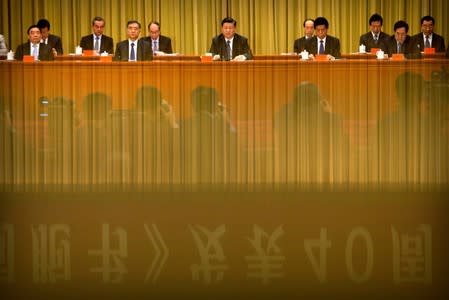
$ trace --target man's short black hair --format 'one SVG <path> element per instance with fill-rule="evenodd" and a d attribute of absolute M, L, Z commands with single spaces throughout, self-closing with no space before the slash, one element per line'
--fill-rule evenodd
<path fill-rule="evenodd" d="M 431 21 L 433 25 L 434 23 L 435 25 L 435 19 L 431 16 L 425 16 L 421 18 L 421 25 L 422 25 L 424 21 Z"/>
<path fill-rule="evenodd" d="M 31 29 L 36 28 L 40 29 L 38 30 L 41 31 L 41 29 L 36 25 L 34 24 L 30 26 L 29 27 L 27 30 L 27 34 L 29 34 L 31 30 Z"/>
<path fill-rule="evenodd" d="M 139 30 L 141 27 L 141 25 L 138 21 L 134 20 L 129 20 L 127 23 L 127 27 L 131 24 L 138 24 Z"/>
<path fill-rule="evenodd" d="M 226 17 L 222 20 L 221 25 L 222 26 L 226 23 L 231 23 L 235 26 L 237 26 L 237 21 L 231 17 Z"/>
<path fill-rule="evenodd" d="M 39 27 L 41 29 L 48 28 L 46 29 L 50 30 L 50 22 L 46 19 L 41 19 L 36 23 L 37 27 Z"/>
<path fill-rule="evenodd" d="M 316 26 L 324 25 L 326 29 L 329 27 L 329 24 L 326 18 L 322 17 L 319 17 L 315 19 L 314 24 L 314 28 L 318 27 Z"/>
<path fill-rule="evenodd" d="M 380 22 L 381 27 L 383 24 L 383 20 L 382 16 L 376 13 L 372 15 L 369 20 L 369 24 L 370 26 L 372 22 Z"/>
<path fill-rule="evenodd" d="M 105 22 L 104 18 L 103 18 L 99 16 L 95 16 L 97 17 L 94 17 L 92 21 L 92 25 L 96 25 L 95 24 L 96 21 L 100 21 L 105 23 Z"/>
<path fill-rule="evenodd" d="M 405 21 L 401 20 L 399 21 L 397 21 L 394 25 L 394 32 L 399 28 L 403 28 L 404 26 L 406 33 L 408 33 L 409 27 L 409 26 Z"/>

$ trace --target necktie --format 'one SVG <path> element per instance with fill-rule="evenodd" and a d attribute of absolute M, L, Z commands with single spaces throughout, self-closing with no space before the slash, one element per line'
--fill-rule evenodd
<path fill-rule="evenodd" d="M 134 61 L 136 60 L 135 53 L 134 45 L 136 44 L 132 43 L 131 44 L 131 48 L 130 57 L 130 61 Z"/>
<path fill-rule="evenodd" d="M 153 40 L 153 50 L 152 48 L 153 52 L 153 53 L 157 51 L 158 51 L 158 41 L 157 40 Z"/>
<path fill-rule="evenodd" d="M 320 54 L 324 54 L 325 50 L 324 49 L 324 41 L 322 40 L 320 40 L 319 53 Z"/>
<path fill-rule="evenodd" d="M 98 53 L 99 49 L 99 37 L 95 37 L 94 51 L 95 49 Z"/>
<path fill-rule="evenodd" d="M 378 42 L 378 35 L 376 35 L 378 34 L 374 35 L 374 41 L 376 45 Z"/>
<path fill-rule="evenodd" d="M 397 53 L 401 53 L 401 44 L 399 43 L 397 43 Z"/>
<path fill-rule="evenodd" d="M 430 41 L 429 40 L 429 36 L 426 36 L 425 47 L 426 48 L 431 48 Z"/>
<path fill-rule="evenodd" d="M 36 44 L 33 44 L 33 51 L 32 55 L 34 56 L 34 60 L 36 60 L 37 62 L 38 58 L 38 49 Z"/>
<path fill-rule="evenodd" d="M 227 55 L 226 60 L 230 60 L 232 59 L 232 55 L 230 43 L 230 41 L 229 39 L 226 43 L 226 47 Z"/>

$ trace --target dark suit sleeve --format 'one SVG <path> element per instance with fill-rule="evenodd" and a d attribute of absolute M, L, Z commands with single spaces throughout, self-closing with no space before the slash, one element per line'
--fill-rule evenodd
<path fill-rule="evenodd" d="M 209 51 L 211 53 L 213 53 L 213 55 L 217 55 L 215 54 L 221 55 L 220 52 L 219 48 L 217 44 L 217 38 L 213 38 L 212 41 Z"/>
<path fill-rule="evenodd" d="M 17 48 L 14 56 L 15 60 L 21 60 L 19 61 L 23 60 L 24 52 L 23 48 L 24 48 L 23 44 L 22 44 L 17 47 Z"/>
<path fill-rule="evenodd" d="M 113 60 L 116 61 L 121 61 L 122 59 L 122 55 L 123 55 L 121 51 L 121 43 L 118 43 L 116 47 L 115 55 L 114 56 Z"/>
<path fill-rule="evenodd" d="M 42 43 L 40 44 L 39 53 L 39 60 L 42 61 L 53 61 L 54 59 L 52 48 L 48 45 Z"/>
<path fill-rule="evenodd" d="M 62 41 L 60 37 L 56 36 L 54 36 L 55 42 L 54 47 L 56 50 L 58 54 L 63 54 Z"/>
<path fill-rule="evenodd" d="M 243 38 L 241 39 L 242 43 L 242 47 L 240 53 L 236 55 L 240 55 L 241 54 L 245 56 L 247 60 L 252 60 L 253 58 L 252 52 L 249 46 L 247 38 Z"/>
<path fill-rule="evenodd" d="M 113 43 L 113 39 L 110 37 L 103 36 L 103 38 L 102 43 L 100 47 L 100 51 L 102 52 L 106 51 L 109 54 L 114 54 Z"/>
<path fill-rule="evenodd" d="M 162 50 L 164 53 L 168 53 L 169 54 L 173 53 L 172 45 L 171 40 L 169 37 L 164 37 L 164 46 Z"/>
<path fill-rule="evenodd" d="M 86 36 L 84 37 L 82 37 L 80 42 L 79 45 L 83 50 L 91 50 L 89 49 L 90 45 L 89 47 L 88 37 Z"/>

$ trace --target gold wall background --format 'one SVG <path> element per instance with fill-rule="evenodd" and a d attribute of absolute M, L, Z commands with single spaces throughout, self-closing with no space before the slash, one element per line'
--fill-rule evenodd
<path fill-rule="evenodd" d="M 274 54 L 293 51 L 293 41 L 303 34 L 302 23 L 306 17 L 325 16 L 330 22 L 329 34 L 340 38 L 343 53 L 357 51 L 359 36 L 368 30 L 368 20 L 371 14 L 378 12 L 384 17 L 384 31 L 391 34 L 393 25 L 399 19 L 405 19 L 410 25 L 410 35 L 420 32 L 420 18 L 425 15 L 432 15 L 436 20 L 435 31 L 445 37 L 446 43 L 449 39 L 449 2 L 442 0 L 332 0 L 310 1 L 276 0 L 129 0 L 104 0 L 100 1 L 82 0 L 65 1 L 61 0 L 2 0 L 0 8 L 0 32 L 5 36 L 10 48 L 14 49 L 27 39 L 26 29 L 40 18 L 47 18 L 51 24 L 51 32 L 62 37 L 65 54 L 73 52 L 81 37 L 91 32 L 90 23 L 94 16 L 102 16 L 107 20 L 105 34 L 113 37 L 115 43 L 126 38 L 126 21 L 134 18 L 141 22 L 143 27 L 142 35 L 147 35 L 147 25 L 153 19 L 161 22 L 163 35 L 171 36 L 175 52 L 186 54 L 202 54 L 208 49 L 212 38 L 220 31 L 220 20 L 228 15 L 238 20 L 238 32 L 248 37 L 252 48 L 255 54 Z"/>

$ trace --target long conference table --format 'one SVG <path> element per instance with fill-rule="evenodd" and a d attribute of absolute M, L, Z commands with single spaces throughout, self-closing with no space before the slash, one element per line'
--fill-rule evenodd
<path fill-rule="evenodd" d="M 175 148 L 154 150 L 159 153 L 170 151 L 170 175 L 155 174 L 150 181 L 157 183 L 169 183 L 196 182 L 183 171 L 183 161 L 200 158 L 185 158 L 183 147 L 186 137 L 181 134 L 184 122 L 192 117 L 192 91 L 199 86 L 212 88 L 217 92 L 219 100 L 226 109 L 231 127 L 237 136 L 237 144 L 226 168 L 224 176 L 211 178 L 210 182 L 223 183 L 271 183 L 276 182 L 361 183 L 378 182 L 383 180 L 379 170 L 384 161 L 378 155 L 379 142 L 376 127 L 379 120 L 397 109 L 398 92 L 394 84 L 399 75 L 408 72 L 420 74 L 427 83 L 431 83 L 436 74 L 449 66 L 449 59 L 428 59 L 397 61 L 369 59 L 345 59 L 328 62 L 303 61 L 276 57 L 275 59 L 238 62 L 206 62 L 186 60 L 178 60 L 128 63 L 77 60 L 31 63 L 0 61 L 1 99 L 4 113 L 3 126 L 2 168 L 0 181 L 7 183 L 76 183 L 79 177 L 73 169 L 81 162 L 76 160 L 76 130 L 83 124 L 84 100 L 93 93 L 105 94 L 110 100 L 113 119 L 113 136 L 120 136 L 121 151 L 118 156 L 125 154 L 131 157 L 122 160 L 117 170 L 100 178 L 92 175 L 87 183 L 105 183 L 112 182 L 141 183 L 146 181 L 133 178 L 134 168 L 127 166 L 129 159 L 134 159 L 131 148 L 142 146 L 132 142 L 124 131 L 131 129 L 126 114 L 135 109 L 138 90 L 145 85 L 157 88 L 165 100 L 170 104 L 180 126 L 180 134 L 175 134 Z M 343 121 L 343 132 L 349 145 L 339 157 L 333 157 L 334 161 L 345 160 L 345 168 L 338 175 L 312 178 L 284 176 L 290 165 L 279 165 L 280 156 L 274 117 L 288 103 L 293 101 L 295 89 L 305 82 L 315 84 L 330 110 Z M 48 109 L 46 104 L 62 98 L 72 102 L 76 120 L 72 125 L 58 133 L 60 139 L 71 138 L 70 149 L 48 150 L 53 147 L 48 138 Z M 432 180 L 420 174 L 398 176 L 397 181 L 427 182 Z M 165 169 L 160 159 L 158 169 Z M 15 138 L 8 139 L 11 130 Z M 58 156 L 59 162 L 49 158 Z"/>

